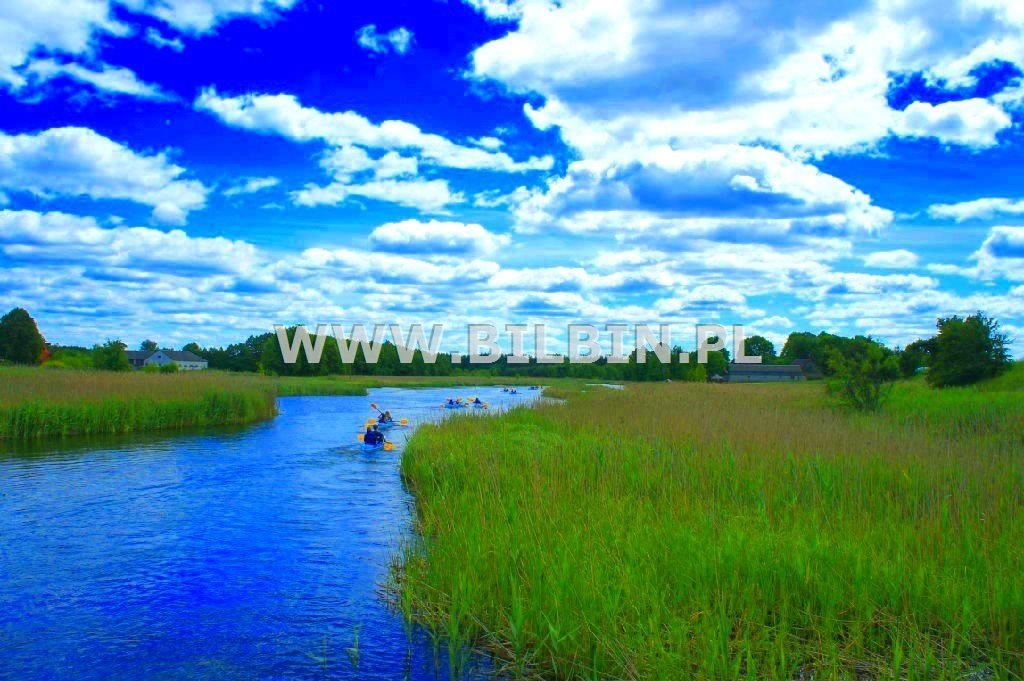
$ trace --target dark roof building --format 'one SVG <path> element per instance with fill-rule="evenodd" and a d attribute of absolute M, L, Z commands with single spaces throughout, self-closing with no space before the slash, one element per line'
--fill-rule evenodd
<path fill-rule="evenodd" d="M 807 379 L 802 365 L 795 363 L 784 365 L 754 364 L 740 364 L 734 363 L 730 365 L 728 381 L 732 383 L 757 382 L 783 382 L 802 381 Z"/>

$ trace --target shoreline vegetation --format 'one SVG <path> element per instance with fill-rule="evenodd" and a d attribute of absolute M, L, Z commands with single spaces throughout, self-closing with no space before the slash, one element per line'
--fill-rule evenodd
<path fill-rule="evenodd" d="M 782 385 L 630 384 L 625 391 L 600 390 L 486 419 L 455 418 L 418 429 L 402 455 L 403 478 L 415 497 L 420 538 L 394 559 L 392 591 L 402 610 L 448 640 L 454 651 L 466 644 L 491 652 L 513 677 L 761 679 L 851 678 L 1006 679 L 1024 677 L 1024 590 L 1019 575 L 1024 553 L 1024 368 L 1019 363 L 1007 375 L 969 388 L 930 390 L 921 379 L 899 382 L 882 411 L 869 415 L 828 407 L 819 384 Z"/>
<path fill-rule="evenodd" d="M 498 377 L 461 376 L 429 377 L 326 376 L 322 377 L 288 377 L 208 371 L 168 373 L 91 371 L 37 367 L 0 367 L 0 443 L 80 436 L 175 431 L 181 432 L 212 426 L 243 425 L 264 421 L 276 416 L 276 398 L 303 395 L 366 395 L 369 389 L 380 387 L 422 388 L 427 387 L 520 384 L 525 381 Z"/>

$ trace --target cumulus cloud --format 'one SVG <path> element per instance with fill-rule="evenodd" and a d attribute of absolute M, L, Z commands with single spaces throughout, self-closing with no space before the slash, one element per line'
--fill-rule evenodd
<path fill-rule="evenodd" d="M 928 208 L 928 214 L 932 217 L 942 219 L 950 219 L 960 222 L 975 219 L 989 219 L 999 215 L 1024 215 L 1024 200 L 1016 200 L 1005 198 L 981 198 L 975 200 L 950 204 L 934 204 Z"/>
<path fill-rule="evenodd" d="M 95 199 L 123 199 L 154 207 L 154 219 L 167 224 L 183 224 L 188 212 L 204 207 L 208 190 L 201 182 L 181 178 L 187 171 L 169 160 L 165 152 L 149 155 L 140 154 L 87 128 L 67 127 L 50 129 L 34 134 L 8 135 L 0 132 L 0 186 L 8 190 L 28 192 L 44 199 L 55 196 L 88 196 Z"/>
<path fill-rule="evenodd" d="M 192 237 L 180 230 L 162 231 L 146 227 L 123 227 L 105 228 L 98 225 L 94 218 L 55 212 L 40 213 L 35 211 L 0 210 L 0 249 L 7 258 L 14 261 L 37 262 L 66 262 L 80 265 L 89 263 L 111 267 L 125 267 L 138 270 L 207 273 L 240 273 L 254 269 L 259 259 L 257 249 L 250 244 L 218 237 L 210 238 Z"/>
<path fill-rule="evenodd" d="M 994 146 L 997 142 L 997 133 L 1012 126 L 1012 119 L 1002 108 L 982 99 L 970 99 L 933 105 L 925 102 L 914 102 L 905 109 L 892 130 L 902 137 L 933 137 L 948 143 L 954 143 L 976 148 Z"/>
<path fill-rule="evenodd" d="M 356 33 L 356 40 L 361 47 L 376 54 L 384 54 L 392 51 L 398 54 L 405 55 L 411 48 L 414 36 L 412 32 L 404 27 L 398 27 L 386 33 L 379 33 L 373 23 L 359 29 Z"/>
<path fill-rule="evenodd" d="M 184 42 L 179 38 L 174 37 L 170 38 L 165 37 L 160 31 L 155 28 L 151 27 L 146 30 L 144 35 L 147 42 L 159 48 L 166 48 L 176 52 L 182 52 L 184 49 Z"/>
<path fill-rule="evenodd" d="M 371 181 L 360 184 L 347 184 L 343 182 L 337 182 L 324 186 L 309 184 L 301 190 L 291 193 L 292 198 L 295 203 L 303 206 L 336 205 L 351 197 L 359 197 L 397 204 L 418 209 L 430 213 L 443 213 L 448 205 L 464 201 L 464 197 L 458 193 L 453 193 L 445 180 L 396 180 L 388 179 Z"/>
<path fill-rule="evenodd" d="M 916 254 L 908 250 L 901 249 L 886 251 L 880 251 L 869 254 L 864 258 L 865 265 L 869 267 L 880 268 L 912 268 L 917 266 L 919 258 Z"/>
<path fill-rule="evenodd" d="M 141 81 L 134 72 L 129 69 L 101 64 L 94 70 L 73 62 L 61 63 L 51 59 L 35 60 L 23 71 L 32 76 L 33 82 L 42 83 L 63 76 L 87 84 L 104 93 L 129 96 L 157 101 L 168 101 L 175 98 L 171 95 L 165 92 L 155 85 Z"/>
<path fill-rule="evenodd" d="M 516 162 L 508 154 L 457 144 L 439 135 L 424 132 L 418 127 L 405 121 L 389 120 L 376 124 L 354 111 L 326 112 L 304 106 L 292 95 L 249 94 L 233 97 L 222 97 L 211 87 L 202 92 L 195 102 L 196 109 L 210 113 L 229 126 L 261 133 L 277 135 L 300 142 L 320 141 L 334 147 L 354 145 L 372 149 L 391 150 L 415 149 L 422 160 L 438 166 L 451 168 L 518 172 L 550 169 L 554 163 L 549 155 Z"/>
<path fill-rule="evenodd" d="M 494 234 L 479 224 L 432 220 L 428 222 L 412 219 L 397 222 L 384 224 L 374 229 L 369 236 L 370 241 L 374 248 L 381 251 L 404 254 L 425 254 L 459 256 L 490 256 L 511 242 L 507 235 Z"/>
<path fill-rule="evenodd" d="M 240 195 L 251 194 L 266 190 L 274 187 L 280 185 L 280 180 L 275 177 L 252 177 L 245 178 L 223 191 L 224 196 L 231 197 Z"/>
<path fill-rule="evenodd" d="M 997 226 L 990 229 L 988 236 L 971 258 L 977 262 L 976 269 L 977 276 L 982 279 L 1003 278 L 1012 281 L 1024 281 L 1024 227 L 1004 226 Z"/>
<path fill-rule="evenodd" d="M 971 100 L 933 105 L 917 101 L 902 112 L 891 108 L 887 99 L 894 75 L 922 73 L 935 82 L 968 82 L 975 68 L 996 58 L 1024 65 L 1019 16 L 994 3 L 958 0 L 941 9 L 924 0 L 885 4 L 861 0 L 821 4 L 791 3 L 786 6 L 712 2 L 679 3 L 567 0 L 534 0 L 526 3 L 472 3 L 490 16 L 516 19 L 514 30 L 481 46 L 471 56 L 471 76 L 519 92 L 537 92 L 547 99 L 541 107 L 527 105 L 527 112 L 537 127 L 559 127 L 566 141 L 590 156 L 626 145 L 698 146 L 710 143 L 771 143 L 788 152 L 815 155 L 870 147 L 892 135 L 937 137 L 942 142 L 977 147 L 991 146 L 1009 121 L 996 101 Z"/>
<path fill-rule="evenodd" d="M 146 0 L 118 0 L 116 4 L 120 4 L 135 12 L 150 14 L 176 29 L 183 32 L 198 35 L 208 33 L 215 29 L 218 25 L 233 19 L 249 17 L 264 20 L 270 20 L 295 6 L 297 0 L 164 0 L 159 3 L 153 3 Z"/>
<path fill-rule="evenodd" d="M 665 147 L 638 152 L 631 151 L 601 160 L 584 160 L 571 163 L 566 176 L 552 180 L 546 190 L 535 192 L 516 207 L 519 228 L 527 232 L 554 224 L 569 231 L 582 232 L 611 229 L 615 231 L 678 230 L 681 236 L 718 236 L 724 240 L 740 240 L 745 235 L 758 238 L 758 232 L 774 240 L 791 237 L 874 234 L 891 222 L 891 212 L 873 205 L 868 196 L 836 178 L 770 149 L 732 145 L 682 151 Z"/>
<path fill-rule="evenodd" d="M 331 271 L 369 277 L 375 281 L 388 284 L 428 284 L 441 285 L 453 282 L 468 283 L 485 281 L 501 269 L 495 262 L 475 259 L 467 261 L 447 259 L 441 262 L 433 262 L 404 255 L 378 254 L 371 257 L 357 250 L 312 248 L 303 252 L 301 259 L 308 267 L 331 269 Z"/>
<path fill-rule="evenodd" d="M 294 5 L 296 0 L 165 0 L 158 2 L 139 0 L 41 0 L 34 2 L 0 2 L 0 83 L 10 88 L 19 89 L 27 83 L 22 67 L 32 68 L 34 53 L 58 53 L 78 57 L 89 57 L 94 54 L 98 37 L 105 35 L 124 36 L 131 34 L 132 28 L 117 17 L 123 9 L 153 17 L 180 31 L 196 35 L 208 33 L 221 23 L 239 17 L 271 18 Z M 86 70 L 77 75 L 67 74 L 80 80 L 88 78 L 124 82 L 128 76 L 113 74 L 90 76 Z M 161 44 L 175 49 L 177 44 L 173 39 Z"/>

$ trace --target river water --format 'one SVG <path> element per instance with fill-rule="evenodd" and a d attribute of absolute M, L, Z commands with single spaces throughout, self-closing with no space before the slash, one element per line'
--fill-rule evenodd
<path fill-rule="evenodd" d="M 439 407 L 448 395 L 479 395 L 497 410 L 532 400 L 538 393 L 504 394 L 495 388 L 419 390 L 379 389 L 364 397 L 301 397 L 281 399 L 278 418 L 243 430 L 210 432 L 197 435 L 82 443 L 0 454 L 0 679 L 139 679 L 148 678 L 285 679 L 300 678 L 425 679 L 478 676 L 487 662 L 461 654 L 453 664 L 446 647 L 388 607 L 381 592 L 390 559 L 411 532 L 413 506 L 399 476 L 400 445 L 413 428 L 392 430 L 397 451 L 364 453 L 355 437 L 376 403 L 415 424 L 440 419 L 452 412 Z"/>

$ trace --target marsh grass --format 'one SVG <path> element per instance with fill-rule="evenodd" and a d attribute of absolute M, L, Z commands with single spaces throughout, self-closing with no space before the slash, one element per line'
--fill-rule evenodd
<path fill-rule="evenodd" d="M 48 368 L 22 368 L 0 367 L 0 440 L 24 440 L 85 435 L 134 433 L 225 425 L 241 425 L 268 419 L 276 414 L 275 397 L 306 395 L 365 395 L 369 389 L 379 387 L 423 388 L 460 385 L 497 385 L 507 381 L 499 377 L 378 377 L 370 376 L 280 377 L 211 371 L 164 374 L 144 372 L 113 372 Z M 574 381 L 552 381 L 557 385 L 572 386 Z"/>
<path fill-rule="evenodd" d="M 65 370 L 0 368 L 0 439 L 23 440 L 80 435 L 116 434 L 185 429 L 204 426 L 245 424 L 270 418 L 276 413 L 274 385 L 255 377 L 241 377 L 212 372 L 185 372 L 176 374 L 124 373 Z"/>
<path fill-rule="evenodd" d="M 485 646 L 506 662 L 512 674 L 578 678 L 816 679 L 837 678 L 1020 678 L 1024 672 L 1024 401 L 1019 394 L 977 396 L 977 392 L 924 392 L 917 384 L 900 385 L 887 412 L 872 418 L 824 407 L 820 386 L 676 384 L 631 385 L 626 391 L 590 391 L 563 404 L 520 409 L 492 419 L 457 418 L 418 430 L 403 454 L 403 475 L 416 495 L 422 541 L 407 547 L 394 574 L 402 608 L 452 640 Z"/>

